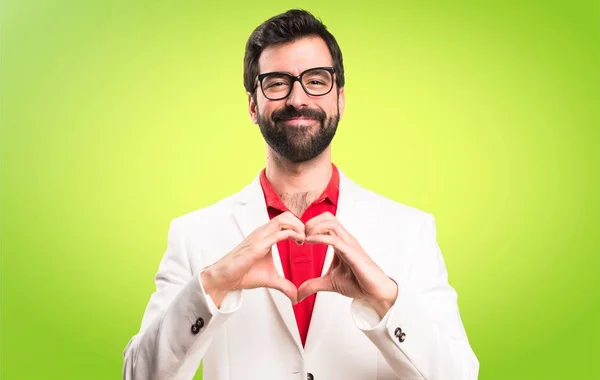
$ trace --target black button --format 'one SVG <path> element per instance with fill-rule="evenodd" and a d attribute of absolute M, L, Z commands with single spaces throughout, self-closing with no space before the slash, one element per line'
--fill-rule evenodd
<path fill-rule="evenodd" d="M 401 342 L 401 343 L 405 341 L 406 334 L 403 331 L 403 334 L 402 332 L 398 338 L 399 342 Z"/>
<path fill-rule="evenodd" d="M 199 328 L 202 328 L 204 325 L 204 320 L 202 318 L 198 318 L 196 321 L 195 325 Z"/>
<path fill-rule="evenodd" d="M 200 330 L 200 328 L 195 324 L 191 326 L 191 331 L 194 335 L 198 333 Z"/>
<path fill-rule="evenodd" d="M 314 376 L 310 373 L 307 373 L 307 380 L 314 380 Z"/>
<path fill-rule="evenodd" d="M 394 335 L 398 338 L 403 334 L 402 329 L 398 327 L 398 328 L 395 329 Z"/>

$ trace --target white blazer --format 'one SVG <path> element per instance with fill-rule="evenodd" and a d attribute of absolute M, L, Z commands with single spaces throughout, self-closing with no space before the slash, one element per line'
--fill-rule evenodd
<path fill-rule="evenodd" d="M 168 246 L 155 277 L 156 289 L 149 301 L 138 334 L 132 337 L 124 351 L 123 380 L 192 380 L 203 359 L 203 380 L 246 380 L 257 379 L 280 380 L 386 380 L 390 379 L 471 380 L 478 377 L 479 364 L 466 336 L 457 305 L 457 293 L 448 283 L 445 265 L 437 243 L 434 218 L 429 214 L 385 198 L 361 187 L 349 179 L 340 170 L 340 190 L 336 216 L 378 265 L 399 285 L 397 301 L 382 320 L 369 305 L 332 292 L 320 292 L 317 296 L 305 347 L 301 343 L 291 303 L 280 291 L 265 288 L 229 292 L 219 310 L 204 291 L 198 273 L 228 253 L 256 228 L 268 222 L 269 218 L 258 176 L 241 191 L 214 204 L 172 220 L 168 236 Z M 277 245 L 273 245 L 272 255 L 276 269 L 283 276 Z M 334 251 L 329 246 L 323 271 L 327 272 Z"/>

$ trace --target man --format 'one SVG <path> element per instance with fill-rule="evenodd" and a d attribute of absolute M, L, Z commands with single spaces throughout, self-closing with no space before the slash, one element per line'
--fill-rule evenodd
<path fill-rule="evenodd" d="M 157 289 L 149 301 L 139 333 L 131 339 L 124 352 L 124 379 L 192 379 L 202 359 L 205 380 L 290 379 L 359 380 L 374 379 L 477 379 L 479 364 L 467 340 L 457 306 L 457 295 L 447 282 L 447 274 L 437 242 L 433 216 L 369 192 L 350 180 L 331 161 L 331 143 L 344 110 L 344 71 L 340 47 L 322 23 L 305 11 L 292 10 L 267 20 L 254 31 L 247 42 L 244 64 L 244 84 L 248 93 L 250 117 L 259 127 L 267 145 L 267 165 L 245 189 L 217 203 L 173 220 L 169 231 L 168 246 L 156 276 Z"/>

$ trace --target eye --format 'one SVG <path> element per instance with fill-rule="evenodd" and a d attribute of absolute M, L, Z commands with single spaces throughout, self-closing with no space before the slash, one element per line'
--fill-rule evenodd
<path fill-rule="evenodd" d="M 287 86 L 287 83 L 282 81 L 276 81 L 278 82 L 273 82 L 267 83 L 267 88 L 274 88 L 283 86 Z"/>
<path fill-rule="evenodd" d="M 303 84 L 308 88 L 316 90 L 329 87 L 331 83 L 331 74 L 324 70 L 319 69 L 315 69 L 308 72 L 304 74 L 303 80 Z"/>

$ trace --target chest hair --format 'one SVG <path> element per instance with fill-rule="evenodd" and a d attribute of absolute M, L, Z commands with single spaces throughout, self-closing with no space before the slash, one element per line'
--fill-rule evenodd
<path fill-rule="evenodd" d="M 300 192 L 302 193 L 288 194 L 282 196 L 282 200 L 288 209 L 296 215 L 296 216 L 301 217 L 310 204 L 316 199 L 315 195 L 308 192 Z"/>

